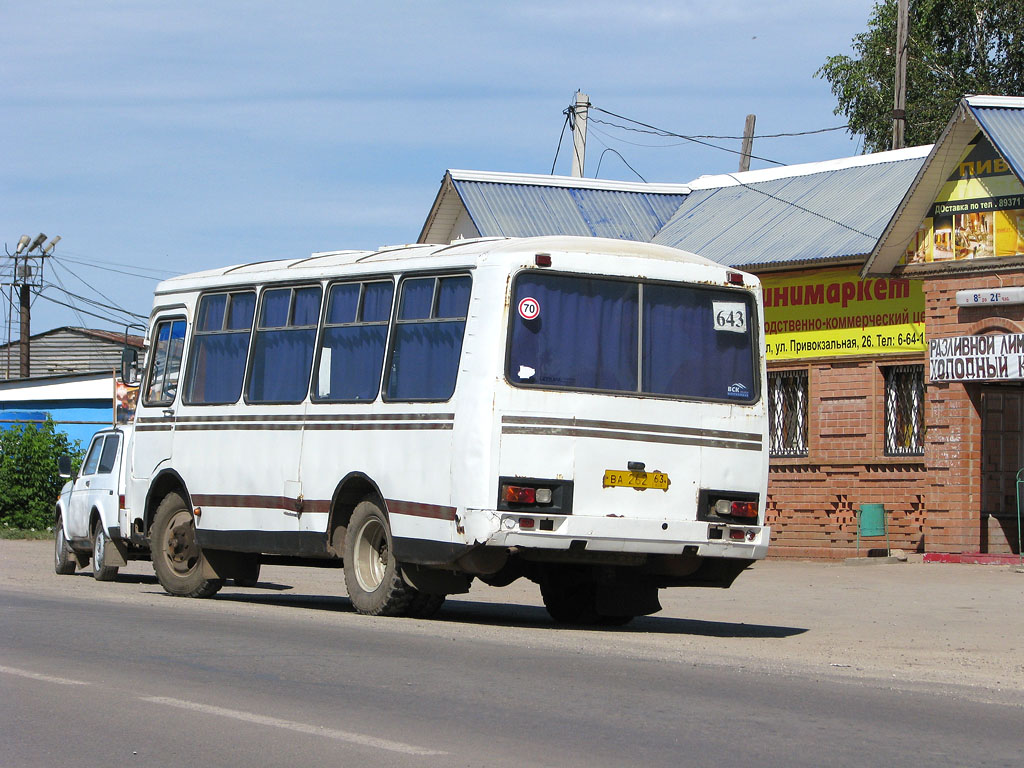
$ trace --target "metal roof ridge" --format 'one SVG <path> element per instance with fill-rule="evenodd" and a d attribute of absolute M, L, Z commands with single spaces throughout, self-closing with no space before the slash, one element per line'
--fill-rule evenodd
<path fill-rule="evenodd" d="M 770 181 L 882 164 L 928 157 L 933 145 L 920 146 L 822 161 L 726 174 L 707 175 L 699 177 L 688 183 L 693 191 Z"/>
<path fill-rule="evenodd" d="M 689 184 L 635 182 L 552 175 L 483 171 L 460 169 L 447 169 L 453 181 L 461 181 L 568 188 L 578 188 L 613 191 L 664 194 L 688 194 L 691 190 Z"/>
<path fill-rule="evenodd" d="M 982 95 L 971 95 L 965 97 L 965 101 L 972 107 L 988 108 L 1017 108 L 1024 109 L 1024 97 L 1014 96 Z"/>

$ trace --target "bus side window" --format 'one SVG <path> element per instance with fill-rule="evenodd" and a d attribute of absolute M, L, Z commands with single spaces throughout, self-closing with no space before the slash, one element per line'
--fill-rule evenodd
<path fill-rule="evenodd" d="M 424 400 L 443 401 L 451 398 L 455 388 L 470 296 L 471 278 L 467 275 L 444 277 L 408 278 L 402 281 L 399 309 L 393 336 L 391 362 L 386 391 L 388 400 Z"/>
<path fill-rule="evenodd" d="M 230 293 L 208 294 L 201 298 L 190 356 L 185 401 L 195 404 L 221 404 L 237 402 L 241 392 L 255 306 L 255 291 L 243 291 Z"/>
<path fill-rule="evenodd" d="M 186 323 L 183 318 L 158 322 L 153 335 L 155 341 L 152 353 L 152 361 L 144 399 L 145 405 L 169 405 L 173 403 L 177 390 L 183 352 Z"/>
<path fill-rule="evenodd" d="M 317 285 L 268 289 L 263 292 L 260 316 L 253 345 L 252 360 L 247 392 L 247 401 L 258 403 L 297 403 L 304 399 L 308 390 L 321 304 L 322 288 Z"/>
<path fill-rule="evenodd" d="M 394 290 L 393 284 L 389 280 L 335 284 L 330 287 L 327 312 L 312 395 L 315 401 L 355 401 L 366 402 L 375 400 L 379 389 Z"/>

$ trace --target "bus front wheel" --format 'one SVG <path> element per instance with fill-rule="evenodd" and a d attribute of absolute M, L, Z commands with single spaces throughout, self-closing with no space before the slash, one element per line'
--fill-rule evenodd
<path fill-rule="evenodd" d="M 356 612 L 363 614 L 381 616 L 423 616 L 427 611 L 425 596 L 405 582 L 393 552 L 392 535 L 387 517 L 374 500 L 364 500 L 356 506 L 348 526 L 344 549 L 344 575 L 347 592 Z M 439 605 L 428 607 L 436 610 Z"/>
<path fill-rule="evenodd" d="M 154 569 L 162 587 L 171 595 L 190 597 L 208 597 L 214 594 L 221 588 L 223 580 L 204 578 L 204 559 L 197 540 L 192 512 L 178 493 L 170 493 L 162 500 L 154 516 L 151 532 L 151 550 Z"/>

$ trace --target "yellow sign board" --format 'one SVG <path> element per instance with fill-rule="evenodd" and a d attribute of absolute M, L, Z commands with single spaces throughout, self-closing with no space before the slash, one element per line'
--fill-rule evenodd
<path fill-rule="evenodd" d="M 981 133 L 967 149 L 944 186 L 901 261 L 902 264 L 957 262 L 976 259 L 1024 255 L 1024 186 Z"/>
<path fill-rule="evenodd" d="M 921 352 L 927 349 L 924 332 L 924 299 L 921 281 L 881 278 L 860 279 L 857 268 L 844 267 L 775 276 L 768 274 L 761 275 L 765 309 L 766 353 L 769 360 L 890 353 Z"/>

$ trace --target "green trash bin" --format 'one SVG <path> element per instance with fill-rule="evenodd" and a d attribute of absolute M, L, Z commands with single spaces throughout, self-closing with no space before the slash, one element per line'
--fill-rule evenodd
<path fill-rule="evenodd" d="M 886 536 L 886 555 L 890 552 L 888 533 L 886 522 L 886 512 L 884 504 L 861 504 L 858 514 L 858 541 L 857 548 L 859 557 L 860 547 L 860 538 L 865 537 Z"/>

